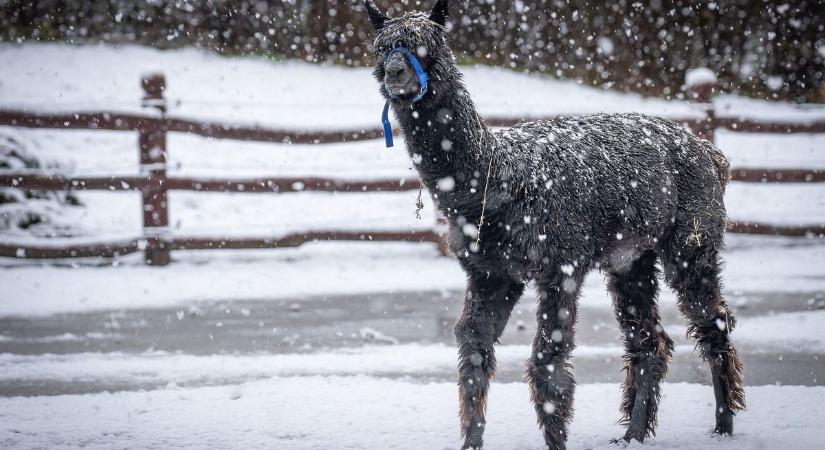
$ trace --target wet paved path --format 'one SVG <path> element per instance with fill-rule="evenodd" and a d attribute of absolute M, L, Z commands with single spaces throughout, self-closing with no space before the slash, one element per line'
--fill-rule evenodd
<path fill-rule="evenodd" d="M 452 329 L 461 307 L 462 292 L 451 291 L 408 294 L 385 294 L 247 302 L 201 302 L 184 308 L 93 312 L 55 315 L 38 318 L 0 318 L 0 353 L 28 355 L 92 352 L 120 352 L 138 354 L 148 351 L 162 351 L 195 355 L 311 353 L 374 344 L 412 343 L 454 345 Z M 782 384 L 807 385 L 825 385 L 825 354 L 798 348 L 791 352 L 762 345 L 758 342 L 737 342 L 746 363 L 746 384 L 751 385 Z M 580 307 L 577 345 L 615 348 L 616 352 L 602 352 L 596 355 L 574 355 L 575 372 L 579 383 L 620 382 L 622 378 L 618 331 L 610 307 Z M 741 293 L 727 296 L 742 323 L 749 318 L 784 312 L 810 311 L 825 308 L 823 294 Z M 32 395 L 146 389 L 156 386 L 127 381 L 99 382 L 8 379 L 0 383 L 0 395 Z M 534 298 L 528 295 L 517 306 L 501 340 L 504 345 L 526 345 L 531 343 L 535 329 Z M 696 355 L 688 351 L 677 351 L 667 381 L 708 383 L 708 370 Z M 665 303 L 661 308 L 664 323 L 678 346 L 692 345 L 684 338 L 681 318 L 673 305 Z M 524 366 L 501 365 L 496 378 L 500 381 L 522 381 Z M 452 370 L 421 376 L 422 381 L 455 379 Z M 397 374 L 415 378 L 416 374 Z"/>

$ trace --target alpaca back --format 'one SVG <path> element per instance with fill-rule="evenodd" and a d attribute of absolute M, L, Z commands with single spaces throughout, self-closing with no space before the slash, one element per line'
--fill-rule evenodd
<path fill-rule="evenodd" d="M 676 236 L 684 240 L 688 234 L 699 231 L 704 236 L 721 236 L 726 216 L 723 199 L 724 188 L 729 177 L 729 165 L 723 154 L 709 142 L 696 137 L 680 125 L 668 120 L 635 114 L 599 114 L 587 116 L 558 118 L 554 120 L 527 122 L 495 133 L 493 188 L 488 201 L 494 212 L 514 229 L 529 228 L 532 223 L 555 224 L 551 233 L 558 242 L 577 243 L 579 247 L 610 248 L 616 240 L 636 238 L 653 241 L 664 236 Z M 522 226 L 522 216 L 533 214 Z"/>

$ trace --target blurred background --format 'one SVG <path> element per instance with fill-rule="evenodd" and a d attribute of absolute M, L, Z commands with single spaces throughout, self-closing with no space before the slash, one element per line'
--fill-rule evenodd
<path fill-rule="evenodd" d="M 494 65 L 540 73 L 557 78 L 576 79 L 585 84 L 679 99 L 687 70 L 704 66 L 716 73 L 724 90 L 757 97 L 786 99 L 801 102 L 825 101 L 823 82 L 825 66 L 825 4 L 817 0 L 777 1 L 724 0 L 720 1 L 630 1 L 600 2 L 572 0 L 455 0 L 452 8 L 455 19 L 449 28 L 451 45 L 461 63 Z M 142 0 L 128 1 L 5 0 L 0 15 L 0 32 L 4 40 L 131 43 L 166 49 L 196 46 L 227 55 L 254 55 L 356 66 L 373 64 L 368 43 L 373 32 L 357 0 L 313 0 L 253 1 L 245 0 L 185 1 Z M 391 16 L 430 5 L 426 2 L 377 0 L 376 4 Z"/>
<path fill-rule="evenodd" d="M 380 135 L 381 96 L 371 72 L 373 31 L 359 2 L 346 0 L 234 1 L 32 1 L 0 0 L 0 448 L 265 448 L 437 449 L 459 448 L 454 327 L 463 300 L 464 275 L 443 244 L 444 227 L 428 194 L 422 191 L 401 135 L 389 150 Z M 744 357 L 749 410 L 737 416 L 737 436 L 723 440 L 712 437 L 713 399 L 707 367 L 696 355 L 670 290 L 661 293 L 663 324 L 677 345 L 661 408 L 656 448 L 816 448 L 825 436 L 818 420 L 825 395 L 825 80 L 825 4 L 820 1 L 635 1 L 452 1 L 447 35 L 474 101 L 488 125 L 497 129 L 525 120 L 580 114 L 634 112 L 670 118 L 716 144 L 731 161 L 733 178 L 724 197 L 730 221 L 725 257 L 725 295 L 740 321 L 733 338 Z M 623 432 L 617 421 L 623 368 L 621 342 L 601 273 L 592 273 L 583 285 L 574 366 L 579 386 L 569 448 L 616 448 L 607 442 Z M 491 448 L 543 449 L 523 375 L 535 329 L 535 294 L 530 287 L 518 305 L 497 349 L 498 373 L 490 401 L 486 441 Z M 376 1 L 391 16 L 431 8 L 431 2 Z"/>

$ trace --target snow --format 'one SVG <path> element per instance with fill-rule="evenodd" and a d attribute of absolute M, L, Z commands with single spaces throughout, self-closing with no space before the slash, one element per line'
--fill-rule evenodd
<path fill-rule="evenodd" d="M 305 129 L 375 127 L 380 99 L 367 69 L 349 69 L 296 62 L 276 62 L 253 58 L 224 58 L 194 50 L 161 51 L 134 46 L 113 47 L 98 45 L 25 44 L 0 44 L 0 62 L 10 69 L 0 74 L 0 107 L 22 107 L 33 110 L 115 110 L 140 113 L 140 74 L 162 67 L 167 73 L 172 115 Z M 303 229 L 352 229 L 374 224 L 375 229 L 424 229 L 434 225 L 433 209 L 427 195 L 423 221 L 413 214 L 417 192 L 375 195 L 310 193 L 283 195 L 170 193 L 171 234 L 177 236 L 277 236 Z M 330 145 L 286 145 L 209 139 L 172 132 L 168 138 L 168 173 L 172 176 L 239 179 L 266 176 L 317 176 L 347 179 L 396 179 L 400 181 L 417 178 L 405 151 L 384 149 L 380 140 Z M 637 111 L 667 115 L 689 115 L 697 111 L 693 105 L 598 90 L 573 83 L 486 67 L 464 67 L 473 97 L 483 114 L 532 117 L 574 112 Z M 0 132 L 15 137 L 49 166 L 41 173 L 68 176 L 137 175 L 139 170 L 136 133 L 65 130 L 31 130 L 2 127 Z M 758 185 L 733 182 L 728 190 L 726 202 L 731 219 L 790 225 L 815 225 L 825 222 L 825 188 L 819 184 Z M 716 141 L 736 167 L 825 168 L 822 135 L 767 135 L 720 131 Z M 136 193 L 80 192 L 83 207 L 66 209 L 64 216 L 54 218 L 54 229 L 71 229 L 77 243 L 98 238 L 127 240 L 141 235 L 139 198 Z M 718 97 L 719 114 L 789 119 L 804 121 L 825 117 L 825 107 L 764 102 L 733 96 Z M 0 241 L 20 244 L 31 243 L 32 237 L 19 232 L 0 235 Z M 86 68 L 93 63 L 97 70 L 91 75 Z"/>
<path fill-rule="evenodd" d="M 456 347 L 420 335 L 411 343 L 391 328 L 369 323 L 355 327 L 355 344 L 289 348 L 268 352 L 189 353 L 142 347 L 133 351 L 90 351 L 95 345 L 129 338 L 116 329 L 70 329 L 20 336 L 6 330 L 19 319 L 34 329 L 47 320 L 83 313 L 139 314 L 166 307 L 174 325 L 191 319 L 186 313 L 219 301 L 235 309 L 239 302 L 286 303 L 291 314 L 301 314 L 322 299 L 353 295 L 422 293 L 445 301 L 459 299 L 466 280 L 455 260 L 439 256 L 435 244 L 365 243 L 314 243 L 292 249 L 235 251 L 176 251 L 168 268 L 146 267 L 137 253 L 110 262 L 82 259 L 53 262 L 0 258 L 0 448 L 136 448 L 435 449 L 459 447 L 455 369 Z M 224 58 L 194 50 L 162 51 L 130 46 L 0 43 L 0 107 L 44 112 L 102 110 L 152 114 L 140 107 L 140 75 L 157 70 L 166 73 L 171 112 L 174 116 L 296 129 L 377 128 L 382 103 L 369 70 L 251 58 Z M 783 372 L 782 357 L 805 361 L 795 379 L 821 385 L 816 367 L 825 349 L 823 297 L 825 290 L 825 247 L 822 240 L 728 235 L 725 255 L 725 294 L 740 318 L 734 337 L 747 364 Z M 170 192 L 171 236 L 276 236 L 308 229 L 430 229 L 435 226 L 434 207 L 426 194 L 422 220 L 415 217 L 416 191 L 374 194 L 350 193 L 238 194 Z M 825 400 L 825 386 L 746 386 L 749 410 L 738 415 L 734 438 L 713 437 L 713 392 L 706 384 L 665 384 L 657 437 L 644 445 L 634 443 L 625 448 L 719 448 L 723 449 L 816 448 L 823 440 L 819 407 Z M 271 176 L 314 176 L 347 179 L 414 179 L 416 175 L 402 145 L 386 150 L 380 140 L 317 146 L 224 141 L 173 133 L 168 136 L 169 175 L 238 179 Z M 696 105 L 599 90 L 572 82 L 487 67 L 464 67 L 467 85 L 483 115 L 535 117 L 559 114 L 633 111 L 673 117 L 699 117 Z M 138 175 L 137 133 L 69 130 L 37 130 L 0 127 L 49 165 L 41 173 L 69 176 Z M 38 239 L 26 234 L 3 233 L 0 242 L 43 244 L 131 239 L 141 234 L 139 196 L 136 192 L 78 192 L 83 207 L 65 208 L 56 225 L 72 227 L 75 238 Z M 751 184 L 731 182 L 725 201 L 731 219 L 793 225 L 825 223 L 825 189 L 819 184 Z M 769 135 L 718 131 L 715 140 L 735 167 L 825 168 L 824 135 Z M 489 449 L 543 449 L 526 384 L 496 381 L 491 389 L 486 440 Z M 579 385 L 569 448 L 615 449 L 608 441 L 624 433 L 618 423 L 619 383 Z M 773 103 L 722 94 L 714 99 L 718 115 L 805 123 L 825 119 L 825 106 Z M 614 336 L 581 329 L 582 341 L 574 353 L 578 361 L 618 360 L 622 350 Z M 582 287 L 581 314 L 611 316 L 611 305 L 601 273 L 591 273 Z M 676 298 L 664 288 L 660 300 L 667 330 L 677 340 L 676 359 L 692 359 L 693 348 L 684 338 L 685 327 L 674 320 Z M 529 346 L 506 341 L 496 349 L 500 369 L 521 371 Z M 87 347 L 70 353 L 10 353 L 14 347 L 47 346 L 47 352 L 61 352 L 70 345 Z M 8 394 L 22 381 L 37 388 L 30 397 Z M 536 293 L 529 289 L 517 313 L 532 312 Z M 695 70 L 689 83 L 708 75 Z M 613 43 L 598 43 L 609 54 Z M 597 319 L 593 329 L 609 326 Z"/>
<path fill-rule="evenodd" d="M 210 139 L 178 133 L 168 135 L 167 173 L 171 176 L 193 176 L 211 178 L 243 178 L 267 176 L 311 176 L 368 179 L 417 178 L 411 162 L 402 145 L 392 149 L 384 148 L 382 140 L 323 145 L 299 144 L 284 145 L 265 143 Z M 139 169 L 136 133 L 70 130 L 26 130 L 9 127 L 0 127 L 0 133 L 11 135 L 27 147 L 35 149 L 40 158 L 53 164 L 42 173 L 82 176 L 125 175 L 138 175 Z M 802 134 L 782 135 L 759 133 L 747 133 L 719 130 L 716 134 L 716 143 L 724 152 L 734 168 L 760 167 L 825 169 L 825 153 L 820 150 L 823 144 L 823 136 L 816 134 Z"/>
<path fill-rule="evenodd" d="M 314 243 L 299 248 L 258 251 L 173 251 L 174 264 L 164 268 L 144 267 L 140 255 L 123 258 L 115 264 L 100 267 L 73 263 L 61 265 L 18 262 L 11 260 L 0 261 L 0 285 L 4 286 L 4 295 L 0 297 L 0 315 L 37 315 L 98 310 L 153 308 L 192 304 L 200 300 L 269 300 L 340 294 L 363 294 L 379 292 L 406 292 L 426 290 L 463 290 L 466 279 L 454 259 L 440 256 L 434 244 L 402 243 Z M 825 263 L 825 245 L 793 239 L 727 236 L 729 248 L 725 256 L 725 285 L 728 292 L 825 292 L 825 283 L 821 268 Z M 586 280 L 582 288 L 581 304 L 607 308 L 610 304 L 601 275 L 594 272 Z M 661 304 L 675 304 L 674 298 L 670 290 L 663 290 Z M 272 284 L 272 274 L 277 274 L 278 282 Z"/>
<path fill-rule="evenodd" d="M 142 386 L 162 386 L 174 383 L 183 386 L 229 384 L 274 377 L 343 376 L 366 375 L 380 377 L 452 378 L 456 368 L 457 348 L 443 344 L 399 343 L 398 339 L 373 329 L 363 328 L 359 333 L 365 344 L 361 347 L 347 347 L 336 349 L 304 349 L 300 352 L 277 354 L 266 353 L 197 355 L 152 350 L 136 353 L 114 351 L 105 353 L 87 352 L 64 354 L 0 354 L 0 383 L 21 380 L 42 385 L 61 382 L 70 383 L 75 380 L 102 385 L 116 380 L 124 384 Z M 741 320 L 734 332 L 735 342 L 739 349 L 752 354 L 810 355 L 825 353 L 825 338 L 820 331 L 825 319 L 825 310 L 804 312 L 780 313 Z M 529 344 L 498 344 L 495 349 L 498 368 L 511 370 L 523 367 L 531 352 Z M 573 353 L 574 361 L 592 358 L 621 357 L 623 348 L 616 341 L 577 345 Z M 117 333 L 95 333 L 84 336 L 67 334 L 23 339 L 3 336 L 0 342 L 40 343 L 107 339 L 118 338 Z M 677 344 L 674 355 L 698 360 L 693 344 Z M 665 327 L 668 334 L 681 341 L 685 333 L 685 325 L 670 324 Z"/>
<path fill-rule="evenodd" d="M 435 211 L 428 195 L 421 196 L 425 203 L 422 221 L 415 218 L 417 191 L 377 194 L 344 193 L 340 194 L 306 192 L 286 195 L 174 192 L 170 193 L 171 234 L 179 236 L 252 235 L 275 236 L 302 229 L 374 228 L 379 229 L 420 229 L 433 227 Z M 346 179 L 398 179 L 400 184 L 416 177 L 405 151 L 384 149 L 380 140 L 328 145 L 282 145 L 209 139 L 175 133 L 169 136 L 169 176 L 190 176 L 232 178 L 271 176 L 313 176 Z M 0 132 L 9 133 L 32 148 L 60 174 L 82 176 L 115 174 L 135 176 L 138 172 L 136 134 L 66 130 L 24 130 L 1 127 Z M 726 204 L 730 217 L 735 220 L 792 225 L 825 223 L 825 187 L 821 183 L 761 184 L 732 182 L 727 189 Z M 730 159 L 733 167 L 825 168 L 825 154 L 821 150 L 825 137 L 807 134 L 787 136 L 741 133 L 723 131 L 717 134 L 717 143 Z M 131 239 L 141 234 L 140 198 L 137 192 L 77 192 L 84 207 L 66 208 L 56 227 L 70 227 L 77 236 L 116 239 Z M 0 241 L 22 244 L 31 241 L 27 235 L 5 233 Z"/>
<path fill-rule="evenodd" d="M 697 68 L 688 70 L 685 76 L 685 87 L 688 88 L 704 84 L 716 83 L 718 80 L 714 72 L 707 68 Z"/>
<path fill-rule="evenodd" d="M 821 353 L 825 352 L 825 337 L 821 331 L 825 320 L 825 310 L 815 311 L 780 313 L 756 317 L 749 317 L 738 324 L 734 332 L 736 345 L 747 345 L 749 353 L 759 352 L 763 353 L 774 352 L 779 348 L 782 353 L 805 352 Z M 686 327 L 682 325 L 671 325 L 666 327 L 666 331 L 672 335 L 685 335 Z"/>
<path fill-rule="evenodd" d="M 771 102 L 726 94 L 715 96 L 713 102 L 716 109 L 716 115 L 720 117 L 759 120 L 784 123 L 807 123 L 825 120 L 825 108 L 818 104 L 796 104 L 777 102 Z"/>
<path fill-rule="evenodd" d="M 758 183 L 730 183 L 726 189 L 725 196 L 725 203 L 729 218 L 734 221 L 792 225 L 816 225 L 825 224 L 825 183 L 784 183 L 780 184 Z"/>
<path fill-rule="evenodd" d="M 162 51 L 133 46 L 113 47 L 98 45 L 25 44 L 0 44 L 0 63 L 9 68 L 0 75 L 0 107 L 22 107 L 34 110 L 115 110 L 140 113 L 139 75 L 160 67 L 167 72 L 172 115 L 241 123 L 256 123 L 302 129 L 376 127 L 380 101 L 368 69 L 349 69 L 296 62 L 273 62 L 254 58 L 224 58 L 194 50 Z M 427 195 L 423 220 L 415 219 L 414 208 L 417 192 L 377 195 L 310 193 L 280 195 L 195 193 L 178 191 L 170 194 L 171 235 L 179 236 L 277 236 L 303 229 L 350 229 L 368 227 L 379 229 L 425 229 L 434 225 L 434 211 Z M 400 181 L 417 178 L 405 151 L 384 149 L 380 140 L 330 145 L 286 145 L 209 139 L 172 132 L 168 138 L 168 173 L 172 176 L 239 179 L 266 176 L 316 176 L 349 179 L 396 179 Z M 473 97 L 484 115 L 545 116 L 562 112 L 639 111 L 658 114 L 688 115 L 697 112 L 691 104 L 602 91 L 577 84 L 486 67 L 464 67 Z M 41 173 L 68 176 L 137 175 L 139 169 L 136 133 L 66 130 L 32 130 L 1 127 L 0 132 L 14 137 L 49 166 Z M 728 189 L 726 203 L 731 219 L 790 225 L 815 225 L 825 222 L 825 188 L 820 184 L 758 185 L 733 182 Z M 77 195 L 85 206 L 66 209 L 62 217 L 54 217 L 53 229 L 71 229 L 76 243 L 104 239 L 127 240 L 141 235 L 139 197 L 137 193 L 82 192 Z M 716 141 L 736 167 L 825 168 L 822 135 L 767 135 L 720 131 Z M 825 117 L 825 108 L 759 101 L 733 96 L 718 97 L 719 114 L 791 118 L 802 121 Z M 0 241 L 19 244 L 32 243 L 32 237 L 19 231 L 0 236 Z M 91 74 L 85 69 L 93 63 L 97 70 Z"/>
<path fill-rule="evenodd" d="M 34 44 L 0 44 L 0 62 L 9 69 L 0 73 L 0 107 L 23 107 L 37 111 L 99 109 L 139 112 L 139 75 L 161 67 L 166 73 L 173 115 L 303 128 L 375 126 L 381 102 L 368 69 L 354 69 L 252 58 L 224 58 L 194 50 L 162 51 L 133 46 Z M 0 278 L 8 293 L 0 299 L 0 314 L 46 314 L 93 309 L 159 307 L 208 298 L 281 298 L 296 296 L 414 290 L 423 285 L 433 289 L 462 289 L 464 278 L 454 261 L 437 256 L 433 244 L 332 243 L 261 252 L 173 252 L 177 264 L 163 270 L 142 267 L 137 254 L 100 268 L 22 264 L 4 260 Z M 422 220 L 415 218 L 416 191 L 375 194 L 294 193 L 285 195 L 174 192 L 170 192 L 170 235 L 175 236 L 278 236 L 307 229 L 426 229 L 435 226 L 434 207 L 426 194 Z M 384 148 L 381 140 L 325 145 L 288 145 L 209 139 L 172 132 L 168 138 L 169 175 L 232 178 L 271 176 L 318 176 L 351 179 L 408 179 L 416 177 L 405 151 Z M 661 114 L 686 114 L 697 111 L 690 104 L 608 92 L 562 81 L 486 67 L 463 67 L 474 99 L 484 114 L 545 115 L 562 112 L 639 111 Z M 3 127 L 0 132 L 11 134 L 53 167 L 45 172 L 81 176 L 138 174 L 137 133 L 69 130 L 34 130 Z M 728 289 L 821 290 L 822 247 L 806 241 L 728 237 L 738 246 L 728 254 Z M 820 184 L 752 184 L 731 182 L 725 201 L 731 219 L 792 225 L 825 223 L 825 188 Z M 78 192 L 83 207 L 67 208 L 59 222 L 73 229 L 77 237 L 48 239 L 51 244 L 133 239 L 141 234 L 139 196 L 136 192 Z M 736 167 L 824 168 L 823 135 L 768 135 L 719 131 L 716 141 Z M 825 117 L 825 109 L 723 96 L 717 100 L 731 114 L 778 114 L 801 120 Z M 584 303 L 603 304 L 605 296 L 601 280 L 594 274 L 584 286 Z M 4 233 L 0 241 L 20 244 L 45 242 L 24 234 Z M 263 281 L 275 270 L 289 276 L 275 287 Z M 234 268 L 240 258 L 246 269 L 231 280 L 219 276 Z M 87 290 L 102 273 L 113 285 Z"/>
<path fill-rule="evenodd" d="M 327 449 L 430 449 L 457 448 L 460 444 L 457 426 L 457 386 L 446 382 L 420 383 L 359 375 L 350 377 L 279 377 L 237 385 L 193 388 L 170 387 L 146 392 L 126 392 L 36 397 L 0 398 L 0 442 L 9 447 L 88 448 L 137 447 Z M 748 389 L 749 410 L 737 415 L 736 434 L 733 438 L 712 436 L 713 396 L 710 387 L 692 384 L 664 384 L 657 437 L 644 445 L 634 443 L 625 448 L 681 449 L 686 448 L 751 449 L 774 448 L 816 448 L 822 440 L 818 406 L 825 401 L 824 387 L 762 386 Z M 485 442 L 489 448 L 512 449 L 538 449 L 543 447 L 525 383 L 493 383 L 490 394 Z M 618 384 L 591 384 L 577 386 L 575 415 L 567 448 L 615 449 L 609 440 L 623 435 L 618 421 L 619 388 Z"/>
<path fill-rule="evenodd" d="M 170 113 L 194 119 L 276 126 L 297 129 L 313 129 L 377 127 L 382 102 L 369 68 L 354 69 L 297 62 L 279 62 L 275 64 L 263 58 L 235 58 L 229 61 L 216 55 L 190 49 L 162 51 L 134 46 L 113 47 L 89 45 L 70 47 L 54 44 L 25 43 L 0 45 L 0 64 L 7 69 L 0 77 L 0 94 L 4 106 L 48 111 L 61 110 L 69 111 L 102 109 L 123 112 L 142 112 L 138 101 L 142 96 L 139 83 L 143 74 L 161 71 L 166 75 L 167 87 L 166 96 L 170 101 Z M 473 67 L 465 70 L 466 80 L 482 113 L 490 115 L 532 114 L 549 115 L 570 111 L 597 112 L 607 108 L 614 112 L 631 110 L 684 115 L 697 114 L 690 105 L 600 91 L 580 86 L 573 82 L 549 82 L 543 77 L 519 75 L 504 69 Z M 94 59 L 95 71 L 91 74 L 86 63 Z M 553 102 L 537 102 L 536 98 L 552 98 Z M 61 101 L 44 101 L 57 98 Z"/>
<path fill-rule="evenodd" d="M 715 134 L 715 144 L 722 149 L 729 160 L 732 168 L 819 169 L 825 169 L 825 152 L 822 151 L 824 138 L 817 134 L 793 134 L 787 135 L 775 134 L 735 132 L 727 130 L 717 130 Z"/>
<path fill-rule="evenodd" d="M 173 192 L 170 196 L 171 222 L 175 224 L 174 234 L 189 236 L 275 236 L 308 230 L 422 230 L 433 229 L 435 225 L 435 209 L 429 197 L 422 196 L 425 206 L 420 220 L 415 217 L 415 203 L 418 191 L 399 193 L 337 194 L 299 193 L 281 196 L 274 195 Z"/>
<path fill-rule="evenodd" d="M 175 383 L 182 385 L 218 384 L 274 377 L 323 376 L 349 376 L 363 374 L 374 376 L 399 376 L 439 374 L 452 374 L 455 370 L 456 348 L 442 344 L 404 344 L 342 349 L 332 352 L 277 354 L 221 355 L 198 356 L 154 351 L 135 354 L 117 352 L 105 353 L 78 353 L 66 355 L 0 355 L 0 381 L 23 379 L 33 382 L 85 380 L 86 382 L 116 379 L 129 382 L 156 385 Z M 506 345 L 495 348 L 499 366 L 522 366 L 530 354 L 529 345 Z M 576 348 L 576 356 L 620 355 L 620 347 L 584 347 Z"/>
<path fill-rule="evenodd" d="M 169 192 L 170 224 L 167 235 L 186 237 L 240 237 L 249 236 L 275 238 L 296 232 L 332 230 L 412 231 L 417 230 L 431 230 L 437 227 L 435 209 L 429 196 L 421 195 L 424 206 L 421 212 L 422 219 L 417 219 L 415 206 L 418 190 L 396 193 L 329 193 L 303 192 L 284 195 L 269 195 L 257 193 L 234 193 L 175 191 Z M 71 228 L 76 238 L 48 238 L 47 243 L 88 241 L 123 240 L 140 237 L 142 232 L 141 200 L 139 192 L 121 192 L 91 191 L 77 194 L 84 206 L 70 208 L 58 215 L 53 226 Z M 43 243 L 44 239 L 32 237 L 28 232 L 14 230 L 4 233 L 0 240 L 18 245 L 30 243 Z"/>
<path fill-rule="evenodd" d="M 463 284 L 464 277 L 454 260 L 438 256 L 435 244 L 371 243 L 306 244 L 303 248 L 264 251 L 220 252 L 173 252 L 177 262 L 166 269 L 143 266 L 140 254 L 126 258 L 117 265 L 109 267 L 36 265 L 0 268 L 0 283 L 4 288 L 4 295 L 0 296 L 0 315 L 36 315 L 118 308 L 143 308 L 186 304 L 200 300 L 261 300 L 354 293 L 419 291 L 424 286 L 429 290 L 456 288 Z M 273 283 L 272 276 L 277 275 L 278 283 Z"/>
<path fill-rule="evenodd" d="M 279 144 L 211 139 L 180 133 L 170 133 L 167 137 L 167 175 L 221 178 L 245 178 L 267 176 L 311 176 L 368 179 L 393 178 L 415 178 L 411 163 L 402 145 L 392 149 L 385 149 L 382 141 L 373 141 L 319 145 L 305 144 Z M 26 129 L 0 126 L 0 132 L 10 135 L 35 151 L 40 158 L 53 164 L 39 173 L 84 176 L 134 176 L 139 174 L 138 133 L 72 130 Z M 403 137 L 397 138 L 403 145 Z"/>
<path fill-rule="evenodd" d="M 66 46 L 58 44 L 25 43 L 21 44 L 0 44 L 0 63 L 5 69 L 0 76 L 0 97 L 4 108 L 23 108 L 35 111 L 87 111 L 100 110 L 147 113 L 140 106 L 142 74 L 160 71 L 166 75 L 170 114 L 188 118 L 244 124 L 255 124 L 296 129 L 346 129 L 378 126 L 382 102 L 369 68 L 346 68 L 297 62 L 272 62 L 263 58 L 225 58 L 192 49 L 163 51 L 135 46 L 114 47 L 103 45 Z M 482 115 L 537 117 L 562 113 L 637 112 L 675 117 L 697 117 L 702 111 L 689 103 L 655 99 L 594 89 L 569 81 L 559 81 L 536 75 L 525 75 L 502 69 L 479 66 L 462 68 L 467 84 Z M 790 105 L 777 109 L 776 103 L 724 96 L 718 106 L 726 114 L 805 120 L 825 117 L 825 108 L 819 107 L 804 110 Z M 87 68 L 93 62 L 95 70 L 91 72 Z"/>
<path fill-rule="evenodd" d="M 303 192 L 287 194 L 233 193 L 175 191 L 169 192 L 170 235 L 184 237 L 278 237 L 291 233 L 309 230 L 425 230 L 436 228 L 436 210 L 429 195 L 420 196 L 424 204 L 420 220 L 416 216 L 417 190 L 393 193 L 341 193 Z M 790 225 L 817 225 L 825 223 L 825 187 L 820 183 L 785 183 L 781 184 L 735 183 L 728 185 L 725 201 L 729 217 L 735 221 Z M 49 243 L 66 242 L 79 242 L 79 238 L 124 240 L 139 237 L 142 229 L 140 194 L 136 192 L 87 191 L 75 194 L 84 206 L 68 208 L 56 218 L 54 227 L 71 229 L 76 238 L 66 239 L 48 239 Z M 43 241 L 22 232 L 8 232 L 0 237 L 0 241 L 19 245 Z"/>

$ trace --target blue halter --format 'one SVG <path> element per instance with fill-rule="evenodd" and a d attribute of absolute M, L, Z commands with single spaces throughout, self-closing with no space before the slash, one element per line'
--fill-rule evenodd
<path fill-rule="evenodd" d="M 403 47 L 396 47 L 387 53 L 384 59 L 385 63 L 394 53 L 401 53 L 405 56 L 412 66 L 417 76 L 420 88 L 418 94 L 412 100 L 413 103 L 420 101 L 427 92 L 429 76 L 423 69 L 416 56 L 407 49 Z M 392 127 L 388 115 L 390 102 L 386 101 L 382 113 L 382 121 L 386 147 L 393 147 Z M 385 85 L 385 90 L 392 99 L 397 99 L 398 97 L 393 95 Z"/>

